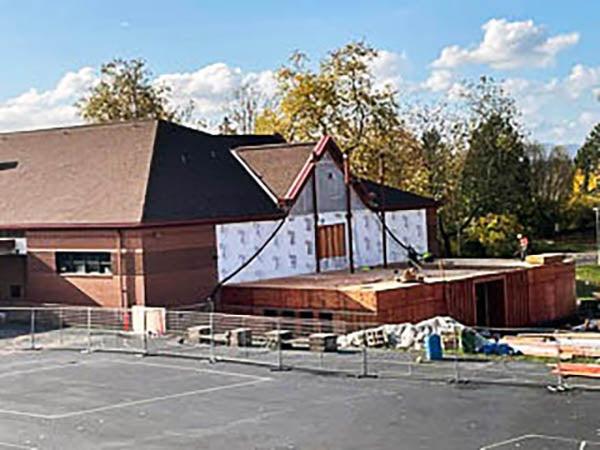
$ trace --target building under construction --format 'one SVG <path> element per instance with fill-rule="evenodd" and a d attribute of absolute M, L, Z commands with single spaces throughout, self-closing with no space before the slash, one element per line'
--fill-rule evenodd
<path fill-rule="evenodd" d="M 279 136 L 232 136 L 212 135 L 163 121 L 147 121 L 0 134 L 0 283 L 0 299 L 5 302 L 54 303 L 124 307 L 139 305 L 171 307 L 198 304 L 210 298 L 220 311 L 375 322 L 414 321 L 446 313 L 465 323 L 498 326 L 516 326 L 556 320 L 574 312 L 574 264 L 554 257 L 534 264 L 503 260 L 463 260 L 424 265 L 421 280 L 400 280 L 411 254 L 436 253 L 436 202 L 431 199 L 352 176 L 347 159 L 330 136 L 313 143 L 287 143 Z"/>

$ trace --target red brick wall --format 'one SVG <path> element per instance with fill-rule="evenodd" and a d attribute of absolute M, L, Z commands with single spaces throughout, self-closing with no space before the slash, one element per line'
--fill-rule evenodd
<path fill-rule="evenodd" d="M 21 301 L 25 293 L 26 278 L 25 277 L 26 273 L 25 269 L 26 265 L 26 256 L 8 255 L 2 255 L 0 258 L 0 300 L 5 301 L 11 301 L 16 302 Z M 11 286 L 20 286 L 21 290 L 21 298 L 16 298 L 11 295 Z"/>
<path fill-rule="evenodd" d="M 121 303 L 118 260 L 117 256 L 118 236 L 116 231 L 75 230 L 71 231 L 49 230 L 51 231 L 31 231 L 26 233 L 28 247 L 27 264 L 27 284 L 26 295 L 28 301 L 44 303 L 62 303 L 78 305 L 94 305 L 118 307 Z M 55 251 L 94 250 L 111 252 L 112 266 L 113 275 L 62 275 L 57 272 L 55 260 Z"/>
<path fill-rule="evenodd" d="M 217 282 L 214 227 L 210 225 L 179 227 L 163 227 L 123 230 L 120 237 L 117 230 L 55 230 L 27 232 L 28 247 L 27 264 L 27 300 L 32 302 L 61 303 L 80 305 L 96 305 L 116 307 L 123 305 L 143 304 L 172 306 L 193 303 L 203 299 Z M 104 251 L 111 252 L 112 266 L 112 275 L 63 275 L 56 273 L 55 252 L 61 250 Z"/>
<path fill-rule="evenodd" d="M 143 230 L 144 263 L 146 286 L 146 304 L 171 306 L 196 303 L 202 301 L 213 289 L 217 282 L 216 242 L 214 225 L 199 225 L 183 227 L 167 227 Z"/>

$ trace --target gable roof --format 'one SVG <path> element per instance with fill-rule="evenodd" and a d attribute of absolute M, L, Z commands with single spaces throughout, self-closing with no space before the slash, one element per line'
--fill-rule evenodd
<path fill-rule="evenodd" d="M 256 146 L 246 146 L 237 148 L 234 151 L 243 161 L 270 190 L 278 199 L 284 199 L 287 193 L 291 187 L 296 177 L 312 154 L 316 143 L 306 143 L 294 144 L 286 143 L 284 144 L 279 144 Z"/>
<path fill-rule="evenodd" d="M 296 200 L 312 174 L 316 163 L 325 153 L 329 154 L 343 172 L 343 154 L 331 136 L 324 136 L 318 143 L 289 143 L 240 148 L 233 150 L 243 161 L 250 171 L 256 175 L 277 198 L 282 203 L 291 204 Z M 352 183 L 355 190 L 367 207 L 376 210 L 384 209 L 388 211 L 397 210 L 418 209 L 435 207 L 439 204 L 433 199 L 363 179 L 354 178 Z"/>
<path fill-rule="evenodd" d="M 257 145 L 282 142 L 282 138 L 278 136 L 238 136 L 212 135 L 166 122 L 160 122 L 158 126 L 152 167 L 150 172 L 143 216 L 143 222 L 194 220 L 205 220 L 210 221 L 283 216 L 284 213 L 274 201 L 239 162 L 229 149 L 244 145 Z"/>
<path fill-rule="evenodd" d="M 138 121 L 0 134 L 0 228 L 125 227 L 188 222 L 217 222 L 271 219 L 286 216 L 286 206 L 294 202 L 313 171 L 315 164 L 327 151 L 342 169 L 342 154 L 331 137 L 324 137 L 317 143 L 288 144 L 278 135 L 245 135 L 237 136 L 213 135 L 164 121 L 144 120 Z M 367 206 L 378 210 L 380 192 L 383 188 L 385 209 L 412 209 L 436 206 L 433 200 L 364 180 L 353 180 L 353 187 Z"/>
<path fill-rule="evenodd" d="M 283 142 L 280 136 L 215 136 L 163 121 L 147 120 L 140 121 L 0 134 L 0 163 L 12 163 L 0 170 L 0 228 L 37 228 L 68 226 L 127 226 L 174 221 L 231 220 L 245 216 L 260 217 L 278 217 L 285 214 L 230 153 L 231 147 Z"/>
<path fill-rule="evenodd" d="M 398 189 L 363 179 L 358 181 L 369 197 L 372 209 L 378 209 L 382 206 L 384 210 L 401 210 L 429 208 L 438 206 L 438 202 L 433 199 L 406 191 Z"/>

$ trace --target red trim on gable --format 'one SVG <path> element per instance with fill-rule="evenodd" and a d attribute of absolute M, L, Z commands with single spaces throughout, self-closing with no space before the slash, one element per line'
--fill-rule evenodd
<path fill-rule="evenodd" d="M 325 151 L 329 142 L 334 140 L 328 135 L 321 137 L 312 152 L 312 156 L 305 164 L 297 175 L 284 197 L 285 202 L 294 202 L 309 178 L 314 168 L 316 162 L 321 158 Z"/>
<path fill-rule="evenodd" d="M 305 164 L 295 179 L 285 196 L 284 201 L 289 205 L 293 205 L 299 195 L 305 186 L 314 171 L 317 162 L 322 158 L 326 151 L 328 150 L 334 162 L 342 172 L 344 170 L 343 165 L 343 153 L 331 136 L 326 135 L 322 137 L 316 145 L 312 153 L 312 157 Z M 351 186 L 364 204 L 371 209 L 370 203 L 368 197 L 368 193 L 364 192 L 361 185 L 351 181 Z"/>
<path fill-rule="evenodd" d="M 322 137 L 316 145 L 312 153 L 312 156 L 304 165 L 296 177 L 285 195 L 281 200 L 286 206 L 291 207 L 295 202 L 307 183 L 315 168 L 317 162 L 322 158 L 326 151 L 328 150 L 334 162 L 343 173 L 344 169 L 343 153 L 335 141 L 331 136 L 327 135 Z M 369 193 L 366 189 L 363 184 L 352 178 L 352 174 L 350 172 L 350 183 L 353 190 L 366 207 L 374 211 L 379 211 L 379 208 L 373 207 Z M 401 207 L 385 208 L 386 211 L 407 210 L 416 209 L 412 204 L 410 207 Z M 423 205 L 420 209 L 424 209 L 432 205 Z"/>

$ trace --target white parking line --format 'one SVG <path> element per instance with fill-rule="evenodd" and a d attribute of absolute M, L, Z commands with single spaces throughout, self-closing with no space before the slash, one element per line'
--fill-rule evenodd
<path fill-rule="evenodd" d="M 63 414 L 56 414 L 47 416 L 48 419 L 63 419 L 92 413 L 108 411 L 123 408 L 179 398 L 209 393 L 248 386 L 264 382 L 269 379 L 259 379 L 257 380 L 249 381 L 208 388 L 162 396 L 155 397 L 134 401 L 118 403 L 101 407 L 86 409 Z"/>
<path fill-rule="evenodd" d="M 575 444 L 580 443 L 579 450 L 584 450 L 587 444 L 596 445 L 600 445 L 600 442 L 594 442 L 582 440 L 575 438 L 570 438 L 558 436 L 552 436 L 540 434 L 524 434 L 526 435 L 519 436 L 503 441 L 498 442 L 485 446 L 481 447 L 480 450 L 488 450 L 492 449 L 497 448 L 529 439 L 537 439 L 555 441 Z"/>
<path fill-rule="evenodd" d="M 188 371 L 220 375 L 230 377 L 237 377 L 243 379 L 250 379 L 250 381 L 246 381 L 219 386 L 155 397 L 107 405 L 94 408 L 84 409 L 61 414 L 43 414 L 5 409 L 0 409 L 0 414 L 34 418 L 36 419 L 51 420 L 61 419 L 79 416 L 88 414 L 141 405 L 162 401 L 196 395 L 206 394 L 219 391 L 244 387 L 272 380 L 272 378 L 233 372 L 183 366 L 146 362 L 118 361 L 107 360 L 101 362 L 117 365 L 121 364 L 164 368 L 173 370 Z M 83 364 L 96 364 L 101 361 L 87 361 L 88 362 L 69 363 L 52 365 L 24 370 L 19 370 L 0 374 L 0 377 L 7 377 L 39 372 L 77 366 Z"/>
<path fill-rule="evenodd" d="M 121 361 L 115 361 L 115 364 L 120 364 L 139 365 L 153 367 L 167 368 L 175 370 L 182 370 L 199 372 L 204 373 L 213 373 L 213 374 L 229 376 L 244 378 L 249 378 L 257 380 L 271 380 L 271 378 L 234 372 L 192 367 L 188 366 L 179 366 L 168 364 L 145 362 Z"/>
<path fill-rule="evenodd" d="M 9 372 L 0 373 L 0 378 L 26 374 L 39 372 L 51 370 L 59 369 L 67 367 L 71 367 L 83 364 L 88 364 L 91 362 L 78 362 L 74 363 L 70 361 L 69 363 L 49 365 L 30 369 L 21 370 L 17 370 Z"/>
<path fill-rule="evenodd" d="M 16 444 L 6 443 L 8 442 L 1 442 L 0 440 L 0 449 L 3 447 L 13 448 L 16 449 L 31 450 L 35 447 L 24 446 Z"/>

